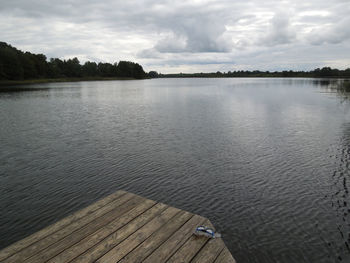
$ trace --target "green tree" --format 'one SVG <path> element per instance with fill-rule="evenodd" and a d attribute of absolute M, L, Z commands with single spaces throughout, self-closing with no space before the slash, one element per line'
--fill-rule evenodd
<path fill-rule="evenodd" d="M 10 80 L 23 79 L 23 68 L 20 59 L 18 50 L 3 42 L 0 42 L 0 60 L 3 67 L 3 73 L 5 76 L 5 78 Z"/>
<path fill-rule="evenodd" d="M 90 77 L 94 76 L 98 76 L 98 68 L 96 63 L 94 62 L 86 61 L 82 67 L 82 75 L 85 76 Z"/>
<path fill-rule="evenodd" d="M 23 75 L 25 79 L 31 79 L 38 78 L 39 76 L 37 70 L 37 68 L 33 59 L 32 54 L 31 54 L 27 52 L 22 56 L 21 57 L 21 63 L 23 68 L 24 74 L 25 75 Z"/>
<path fill-rule="evenodd" d="M 150 71 L 148 74 L 149 77 L 152 78 L 158 78 L 159 76 L 158 72 L 154 71 Z"/>
<path fill-rule="evenodd" d="M 64 75 L 68 77 L 81 77 L 82 73 L 81 66 L 79 61 L 78 58 L 74 57 L 73 59 L 69 59 L 66 61 L 64 61 Z"/>
<path fill-rule="evenodd" d="M 64 67 L 64 62 L 61 60 L 57 58 L 51 58 L 49 63 L 48 64 L 48 77 L 53 78 L 59 78 L 65 76 L 63 75 Z"/>
<path fill-rule="evenodd" d="M 6 79 L 5 76 L 4 68 L 1 62 L 0 63 L 0 80 L 5 80 Z"/>
<path fill-rule="evenodd" d="M 132 78 L 141 79 L 146 77 L 146 74 L 143 69 L 142 66 L 136 63 L 128 61 L 120 61 L 117 66 L 117 75 L 121 77 L 128 77 Z"/>
<path fill-rule="evenodd" d="M 116 71 L 115 66 L 109 63 L 102 63 L 100 62 L 97 67 L 98 68 L 98 72 L 99 76 L 106 77 L 112 77 L 116 75 Z"/>

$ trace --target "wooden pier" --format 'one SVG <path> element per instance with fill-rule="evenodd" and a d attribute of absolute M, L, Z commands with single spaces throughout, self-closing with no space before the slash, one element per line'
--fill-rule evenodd
<path fill-rule="evenodd" d="M 201 262 L 230 263 L 235 261 L 221 238 L 212 239 L 202 236 L 198 237 L 193 234 L 196 227 L 200 225 L 205 225 L 213 227 L 208 219 L 134 194 L 123 191 L 119 191 L 35 233 L 30 236 L 19 241 L 0 251 L 0 262 L 6 263 L 31 262 L 134 262 L 145 262 L 149 263 L 162 262 Z"/>

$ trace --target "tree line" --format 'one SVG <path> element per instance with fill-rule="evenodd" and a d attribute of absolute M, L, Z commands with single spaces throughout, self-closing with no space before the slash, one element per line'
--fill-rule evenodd
<path fill-rule="evenodd" d="M 273 71 L 275 72 L 254 70 L 255 71 L 246 71 L 240 70 L 236 71 L 204 73 L 189 73 L 163 74 L 152 71 L 145 73 L 141 65 L 128 61 L 121 61 L 113 64 L 109 63 L 99 63 L 88 61 L 82 65 L 77 58 L 62 60 L 58 58 L 52 58 L 48 61 L 44 54 L 35 54 L 28 52 L 24 52 L 4 42 L 0 42 L 0 80 L 16 80 L 39 79 L 77 78 L 133 78 L 137 79 L 150 78 L 180 78 L 189 77 L 202 78 L 241 77 L 293 77 L 340 78 L 350 78 L 350 68 L 343 70 L 336 69 L 329 67 L 318 68 L 310 71 Z"/>
<path fill-rule="evenodd" d="M 293 70 L 285 71 L 276 71 L 272 72 L 268 71 L 261 71 L 257 70 L 251 71 L 244 71 L 242 70 L 236 71 L 220 72 L 220 71 L 209 73 L 188 73 L 166 74 L 161 74 L 154 71 L 149 72 L 149 76 L 152 78 L 210 78 L 233 77 L 298 77 L 321 78 L 350 78 L 350 67 L 344 70 L 334 69 L 330 67 L 322 67 L 324 68 L 319 68 L 309 71 L 291 71 Z"/>
<path fill-rule="evenodd" d="M 0 80 L 13 80 L 65 78 L 94 78 L 98 77 L 107 78 L 132 78 L 139 79 L 146 78 L 147 74 L 143 70 L 142 66 L 136 63 L 128 61 L 121 61 L 113 64 L 109 63 L 98 63 L 88 61 L 81 65 L 77 57 L 66 60 L 62 60 L 58 58 L 52 58 L 48 61 L 45 55 L 41 54 L 35 54 L 28 52 L 24 52 L 4 42 L 0 42 Z"/>

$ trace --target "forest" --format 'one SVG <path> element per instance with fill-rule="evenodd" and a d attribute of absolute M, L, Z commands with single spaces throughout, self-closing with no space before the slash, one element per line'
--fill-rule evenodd
<path fill-rule="evenodd" d="M 78 79 L 119 78 L 135 79 L 154 78 L 211 78 L 234 77 L 302 77 L 325 78 L 350 78 L 350 68 L 343 70 L 336 69 L 329 67 L 318 68 L 310 71 L 295 71 L 291 70 L 285 71 L 258 71 L 260 70 L 248 71 L 240 70 L 236 71 L 204 73 L 188 73 L 162 74 L 155 71 L 151 71 L 147 73 L 143 70 L 142 66 L 137 63 L 127 61 L 123 61 L 112 63 L 99 63 L 88 61 L 83 64 L 76 57 L 71 59 L 64 60 L 57 58 L 50 58 L 49 61 L 44 54 L 35 54 L 28 52 L 24 52 L 4 42 L 0 42 L 0 81 L 47 79 L 69 79 L 73 78 Z"/>
<path fill-rule="evenodd" d="M 189 73 L 167 74 L 159 74 L 153 71 L 149 72 L 150 77 L 169 78 L 209 78 L 246 77 L 295 77 L 318 78 L 350 78 L 350 68 L 343 70 L 336 69 L 329 67 L 322 67 L 324 68 L 319 68 L 309 71 L 295 71 L 291 70 L 285 71 L 272 71 L 274 72 L 266 71 L 261 71 L 257 70 L 251 71 L 242 71 L 244 70 L 223 72 L 201 73 Z"/>
<path fill-rule="evenodd" d="M 35 54 L 28 52 L 24 52 L 4 42 L 0 42 L 0 80 L 17 80 L 40 79 L 78 78 L 95 78 L 99 77 L 104 78 L 128 78 L 139 79 L 146 78 L 147 74 L 143 70 L 142 66 L 136 63 L 128 61 L 121 61 L 113 64 L 109 63 L 99 63 L 87 61 L 83 65 L 79 61 L 77 57 L 66 60 L 62 60 L 58 58 L 51 58 L 49 61 L 44 54 Z"/>

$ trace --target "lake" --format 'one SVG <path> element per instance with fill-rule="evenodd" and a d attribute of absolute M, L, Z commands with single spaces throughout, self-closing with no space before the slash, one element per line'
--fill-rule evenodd
<path fill-rule="evenodd" d="M 119 189 L 123 189 L 209 218 L 223 236 L 224 241 L 238 262 L 350 262 L 350 105 L 345 97 L 331 89 L 334 81 L 311 79 L 183 79 L 105 81 L 43 84 L 11 88 L 16 91 L 1 90 L 0 99 L 0 249 Z"/>

